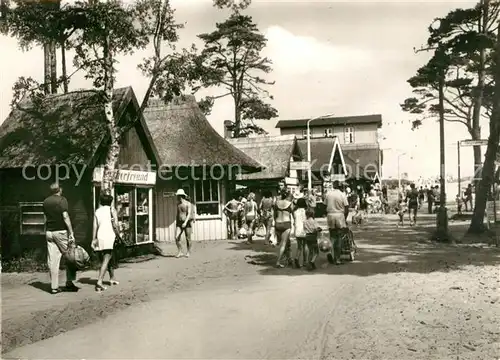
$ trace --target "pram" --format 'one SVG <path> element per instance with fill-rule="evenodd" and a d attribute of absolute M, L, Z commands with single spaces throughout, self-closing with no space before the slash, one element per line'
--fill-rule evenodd
<path fill-rule="evenodd" d="M 347 228 L 343 229 L 340 236 L 341 246 L 341 251 L 340 258 L 344 260 L 353 261 L 357 252 L 357 246 L 354 240 L 354 235 L 351 229 L 347 227 Z"/>

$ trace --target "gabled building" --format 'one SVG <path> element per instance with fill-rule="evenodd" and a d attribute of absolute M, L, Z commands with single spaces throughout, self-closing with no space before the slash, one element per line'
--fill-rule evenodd
<path fill-rule="evenodd" d="M 261 164 L 265 168 L 261 171 L 248 174 L 242 174 L 237 177 L 237 184 L 245 186 L 251 191 L 259 192 L 266 189 L 271 190 L 275 196 L 279 181 L 284 180 L 289 188 L 292 190 L 298 186 L 302 178 L 301 171 L 295 170 L 290 168 L 291 163 L 299 161 L 304 161 L 304 154 L 301 150 L 294 135 L 283 135 L 281 136 L 264 136 L 245 138 L 231 138 L 227 140 L 237 148 Z"/>
<path fill-rule="evenodd" d="M 379 130 L 382 126 L 382 115 L 372 115 L 333 117 L 315 119 L 309 123 L 312 159 L 317 159 L 315 166 L 313 163 L 313 172 L 318 172 L 320 167 L 331 154 L 332 137 L 338 139 L 345 161 L 347 172 L 347 178 L 351 180 L 372 181 L 382 176 L 381 172 L 383 155 L 379 143 Z M 294 135 L 299 138 L 298 142 L 303 152 L 307 149 L 307 123 L 309 119 L 302 119 L 298 120 L 279 120 L 275 128 L 279 128 L 282 135 Z"/>
<path fill-rule="evenodd" d="M 89 249 L 91 240 L 93 212 L 98 205 L 102 168 L 109 145 L 109 139 L 104 109 L 95 92 L 82 90 L 63 94 L 49 95 L 36 105 L 28 99 L 21 102 L 18 108 L 12 111 L 0 127 L 0 215 L 2 250 L 2 257 L 6 258 L 29 249 L 46 251 L 45 222 L 42 202 L 50 194 L 49 185 L 57 180 L 61 185 L 69 206 L 69 212 L 77 243 Z M 113 111 L 118 123 L 124 126 L 138 118 L 123 135 L 119 155 L 117 176 L 114 189 L 115 203 L 119 209 L 119 225 L 123 239 L 129 246 L 153 244 L 154 236 L 153 213 L 155 206 L 153 199 L 153 190 L 156 180 L 156 173 L 150 169 L 158 164 L 158 154 L 142 116 L 138 116 L 139 106 L 131 86 L 113 91 Z M 137 199 L 141 199 L 144 206 L 139 207 Z"/>
<path fill-rule="evenodd" d="M 190 198 L 195 208 L 195 221 L 193 225 L 193 240 L 214 240 L 227 239 L 227 229 L 226 218 L 223 214 L 223 209 L 232 190 L 231 185 L 237 176 L 262 170 L 262 165 L 246 154 L 235 147 L 218 134 L 208 121 L 198 106 L 195 97 L 190 95 L 177 96 L 168 104 L 156 99 L 150 100 L 144 114 L 147 126 L 152 135 L 155 146 L 158 150 L 159 158 L 162 168 L 158 170 L 159 176 L 156 188 L 156 233 L 158 241 L 175 241 L 177 203 L 175 193 L 177 189 L 182 188 Z"/>

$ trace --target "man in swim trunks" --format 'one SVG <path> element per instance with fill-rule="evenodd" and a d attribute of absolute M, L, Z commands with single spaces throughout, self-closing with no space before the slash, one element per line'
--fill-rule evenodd
<path fill-rule="evenodd" d="M 418 207 L 419 207 L 419 192 L 416 188 L 414 183 L 413 182 L 410 186 L 410 190 L 407 192 L 406 197 L 407 204 L 409 212 L 409 216 L 410 226 L 414 225 L 416 224 Z M 413 220 L 412 217 L 412 213 L 413 215 Z"/>
<path fill-rule="evenodd" d="M 175 239 L 178 250 L 177 259 L 183 256 L 182 250 L 181 239 L 182 234 L 184 233 L 186 239 L 187 251 L 185 257 L 189 257 L 191 249 L 191 241 L 193 216 L 193 210 L 192 205 L 187 199 L 187 195 L 182 188 L 176 191 L 177 201 L 177 205 L 176 228 L 176 235 Z"/>
<path fill-rule="evenodd" d="M 238 228 L 239 212 L 242 205 L 236 198 L 234 193 L 233 196 L 229 202 L 225 205 L 224 212 L 227 218 L 228 228 L 228 236 L 233 240 L 237 239 L 238 233 Z"/>
<path fill-rule="evenodd" d="M 255 199 L 255 194 L 252 192 L 248 195 L 248 199 L 244 206 L 244 212 L 245 221 L 247 228 L 247 244 L 254 243 L 252 238 L 255 227 L 257 215 L 258 206 L 254 199 Z"/>
<path fill-rule="evenodd" d="M 270 242 L 270 232 L 273 225 L 274 218 L 273 214 L 274 214 L 273 208 L 274 200 L 271 192 L 268 190 L 264 191 L 262 199 L 259 206 L 259 211 L 261 218 L 261 222 L 266 228 L 266 233 L 264 242 L 267 246 Z"/>
<path fill-rule="evenodd" d="M 349 204 L 346 195 L 339 189 L 340 185 L 339 181 L 334 181 L 333 187 L 325 196 L 325 202 L 327 213 L 327 221 L 330 234 L 330 240 L 332 243 L 332 253 L 327 254 L 328 261 L 337 265 L 341 264 L 340 258 L 341 248 L 341 232 L 348 227 L 347 226 L 346 219 L 349 212 Z"/>
<path fill-rule="evenodd" d="M 276 265 L 276 267 L 282 268 L 285 266 L 281 264 L 282 257 L 286 256 L 288 266 L 291 260 L 290 251 L 290 237 L 292 225 L 293 209 L 292 200 L 289 195 L 290 195 L 285 186 L 284 182 L 280 182 L 279 187 L 280 192 L 279 197 L 276 201 L 274 210 L 275 232 L 279 245 L 279 253 Z"/>

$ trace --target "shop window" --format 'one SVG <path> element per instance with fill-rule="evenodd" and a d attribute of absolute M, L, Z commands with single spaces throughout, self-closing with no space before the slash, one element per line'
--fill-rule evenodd
<path fill-rule="evenodd" d="M 127 185 L 117 184 L 113 190 L 114 202 L 118 218 L 118 227 L 122 238 L 127 246 L 151 242 L 152 240 L 152 188 L 142 188 L 131 185 Z M 99 207 L 100 186 L 94 186 L 95 208 Z"/>
<path fill-rule="evenodd" d="M 305 130 L 302 130 L 302 136 L 303 138 L 307 138 L 307 129 L 303 129 Z M 312 137 L 312 129 L 309 129 L 309 136 Z"/>
<path fill-rule="evenodd" d="M 220 192 L 219 185 L 218 181 L 214 180 L 203 180 L 195 182 L 195 200 L 196 212 L 197 216 L 220 216 Z"/>
<path fill-rule="evenodd" d="M 20 231 L 21 235 L 45 235 L 45 217 L 43 209 L 43 203 L 20 203 Z"/>
<path fill-rule="evenodd" d="M 333 137 L 333 130 L 332 128 L 328 128 L 324 130 L 324 136 L 329 138 Z"/>
<path fill-rule="evenodd" d="M 136 205 L 137 203 L 136 212 L 136 243 L 145 243 L 150 241 L 150 225 L 152 208 L 150 202 L 150 197 L 151 189 L 145 188 L 136 188 Z"/>

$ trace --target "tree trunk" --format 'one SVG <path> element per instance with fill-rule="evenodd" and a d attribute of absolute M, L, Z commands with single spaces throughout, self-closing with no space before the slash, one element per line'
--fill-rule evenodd
<path fill-rule="evenodd" d="M 44 53 L 44 92 L 46 95 L 50 93 L 50 84 L 51 76 L 50 78 L 51 73 L 50 68 L 51 63 L 50 46 L 47 42 L 43 45 Z"/>
<path fill-rule="evenodd" d="M 237 98 L 235 98 L 234 105 L 234 112 L 235 118 L 234 122 L 233 135 L 234 138 L 239 138 L 240 134 L 241 126 L 241 112 L 239 106 L 239 102 Z M 236 93 L 234 96 L 238 96 Z"/>
<path fill-rule="evenodd" d="M 103 48 L 104 58 L 105 76 L 104 89 L 105 101 L 104 106 L 106 122 L 110 138 L 109 141 L 109 147 L 106 156 L 102 181 L 101 185 L 104 192 L 110 194 L 114 184 L 116 166 L 120 150 L 120 129 L 114 116 L 113 111 L 113 95 L 114 85 L 113 62 L 113 56 L 108 37 L 105 41 Z"/>
<path fill-rule="evenodd" d="M 475 206 L 472 220 L 468 232 L 477 234 L 483 232 L 485 229 L 483 222 L 488 198 L 488 194 L 493 182 L 494 174 L 495 162 L 499 146 L 500 134 L 500 31 L 497 30 L 497 39 L 495 51 L 496 61 L 494 74 L 495 86 L 492 115 L 490 119 L 489 127 L 490 131 L 483 169 L 481 178 L 476 189 L 476 195 Z"/>
<path fill-rule="evenodd" d="M 63 85 L 63 89 L 64 93 L 68 93 L 68 82 L 67 73 L 66 60 L 66 56 L 65 41 L 63 40 L 60 45 L 61 47 L 61 55 L 62 69 Z"/>
<path fill-rule="evenodd" d="M 474 99 L 472 119 L 473 140 L 481 140 L 481 136 L 480 123 L 483 101 L 485 82 L 486 50 L 481 47 L 479 55 L 479 63 L 477 75 L 478 76 L 477 85 L 474 91 Z M 482 16 L 479 17 L 478 24 L 478 32 L 487 37 L 488 32 L 489 10 L 489 4 L 490 0 L 481 0 L 481 12 Z M 480 146 L 474 146 L 474 182 L 477 187 L 477 178 L 476 174 L 480 174 L 482 165 L 481 148 Z"/>
<path fill-rule="evenodd" d="M 448 229 L 448 218 L 446 204 L 446 180 L 445 157 L 445 131 L 444 126 L 445 120 L 444 101 L 445 72 L 443 68 L 439 77 L 439 112 L 440 134 L 440 204 L 436 220 L 436 234 L 435 238 L 439 241 L 446 242 L 450 240 Z"/>
<path fill-rule="evenodd" d="M 58 86 L 57 85 L 57 68 L 56 47 L 56 42 L 51 40 L 50 45 L 50 81 L 51 93 L 56 95 Z"/>

